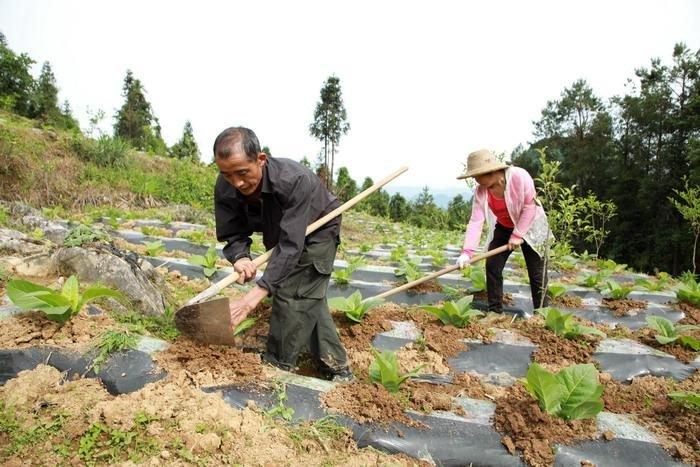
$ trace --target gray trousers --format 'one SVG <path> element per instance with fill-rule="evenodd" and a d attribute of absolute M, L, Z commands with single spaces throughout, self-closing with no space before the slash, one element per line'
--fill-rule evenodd
<path fill-rule="evenodd" d="M 300 353 L 308 348 L 313 357 L 328 371 L 335 373 L 348 367 L 347 356 L 338 336 L 336 328 L 329 311 L 326 298 L 326 293 L 336 253 L 338 243 L 336 239 L 323 242 L 305 245 L 298 264 L 278 289 L 273 297 L 267 348 L 264 359 L 277 366 L 289 370 L 294 370 Z"/>

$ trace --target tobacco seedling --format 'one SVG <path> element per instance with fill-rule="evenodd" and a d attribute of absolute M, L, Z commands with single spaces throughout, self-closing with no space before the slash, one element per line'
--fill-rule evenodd
<path fill-rule="evenodd" d="M 585 274 L 587 275 L 579 276 L 576 280 L 578 285 L 591 288 L 595 288 L 600 282 L 608 277 L 609 273 L 605 271 L 601 271 L 597 273 Z"/>
<path fill-rule="evenodd" d="M 165 249 L 164 243 L 160 240 L 149 242 L 151 241 L 144 241 L 144 246 L 146 250 L 146 255 L 152 257 L 160 255 Z"/>
<path fill-rule="evenodd" d="M 362 298 L 361 291 L 357 290 L 347 297 L 335 297 L 328 300 L 329 307 L 344 312 L 346 316 L 351 320 L 360 323 L 367 312 L 372 308 L 381 304 L 384 300 L 380 298 L 371 298 L 363 300 Z"/>
<path fill-rule="evenodd" d="M 403 259 L 401 262 L 401 266 L 394 271 L 395 276 L 399 277 L 403 277 L 406 283 L 414 282 L 419 279 L 424 275 L 420 269 L 418 268 L 418 264 L 410 260 Z"/>
<path fill-rule="evenodd" d="M 346 268 L 333 271 L 332 276 L 335 283 L 339 285 L 344 285 L 348 284 L 350 280 L 352 275 L 360 266 L 364 264 L 364 259 L 361 257 L 354 257 L 348 260 L 348 264 Z"/>
<path fill-rule="evenodd" d="M 667 394 L 670 398 L 688 408 L 696 411 L 700 411 L 700 393 L 696 392 L 672 392 Z"/>
<path fill-rule="evenodd" d="M 418 371 L 424 367 L 424 365 L 420 365 L 408 373 L 400 374 L 400 368 L 394 352 L 390 351 L 379 352 L 373 347 L 371 351 L 375 359 L 369 366 L 369 374 L 372 381 L 382 384 L 388 391 L 394 393 L 398 392 L 401 385 L 404 381 L 411 377 L 417 377 Z"/>
<path fill-rule="evenodd" d="M 445 301 L 441 307 L 431 306 L 421 306 L 422 309 L 434 315 L 444 324 L 462 328 L 467 326 L 476 318 L 484 315 L 484 313 L 471 307 L 473 296 L 469 295 L 462 298 L 456 302 L 452 301 Z"/>
<path fill-rule="evenodd" d="M 614 261 L 615 260 L 607 259 L 605 260 L 597 260 L 596 263 L 598 267 L 602 270 L 606 271 L 608 275 L 624 272 L 627 266 L 626 264 L 619 264 Z"/>
<path fill-rule="evenodd" d="M 565 368 L 554 374 L 546 370 L 537 363 L 532 363 L 529 368 L 523 384 L 528 391 L 538 402 L 541 409 L 554 416 L 568 420 L 594 418 L 603 408 L 601 397 L 605 387 L 599 383 L 599 374 L 593 364 L 583 364 L 575 365 Z"/>
<path fill-rule="evenodd" d="M 615 281 L 611 280 L 607 280 L 605 287 L 601 291 L 602 294 L 607 295 L 616 300 L 625 299 L 633 291 L 633 287 L 622 286 Z"/>
<path fill-rule="evenodd" d="M 696 329 L 700 329 L 699 325 L 675 325 L 668 319 L 658 316 L 647 316 L 646 321 L 649 327 L 658 332 L 655 337 L 658 342 L 664 345 L 668 344 L 677 340 L 682 345 L 690 348 L 695 351 L 700 351 L 700 341 L 692 336 L 679 334 L 683 332 Z"/>
<path fill-rule="evenodd" d="M 400 262 L 406 258 L 407 254 L 407 247 L 402 245 L 398 246 L 391 251 L 390 256 L 390 260 L 393 262 Z"/>
<path fill-rule="evenodd" d="M 204 275 L 208 278 L 210 278 L 216 273 L 217 269 L 216 263 L 219 258 L 216 248 L 214 246 L 210 246 L 204 256 L 200 255 L 194 255 L 190 256 L 187 260 L 189 264 L 202 266 Z"/>
<path fill-rule="evenodd" d="M 233 332 L 234 336 L 236 336 L 246 331 L 254 325 L 257 320 L 257 318 L 249 317 L 241 321 L 236 327 Z"/>
<path fill-rule="evenodd" d="M 471 281 L 471 285 L 469 288 L 469 293 L 475 293 L 483 291 L 486 289 L 486 277 L 484 269 L 480 267 L 471 266 L 466 268 L 463 272 L 463 276 Z"/>
<path fill-rule="evenodd" d="M 563 297 L 567 292 L 569 288 L 567 285 L 560 283 L 548 283 L 547 293 L 550 297 L 555 298 Z"/>
<path fill-rule="evenodd" d="M 696 306 L 700 307 L 700 287 L 693 274 L 691 274 L 683 278 L 683 281 L 680 285 L 676 293 L 678 300 L 690 303 Z"/>
<path fill-rule="evenodd" d="M 606 334 L 595 328 L 581 325 L 576 323 L 572 313 L 562 314 L 558 309 L 551 307 L 545 307 L 536 310 L 536 312 L 542 315 L 545 320 L 545 326 L 557 335 L 557 336 L 572 339 L 585 334 L 591 334 L 606 338 Z"/>
<path fill-rule="evenodd" d="M 100 297 L 121 297 L 121 293 L 108 288 L 96 286 L 90 286 L 80 295 L 78 278 L 74 275 L 67 279 L 60 291 L 55 291 L 46 287 L 23 280 L 12 280 L 7 283 L 7 295 L 14 304 L 24 310 L 39 310 L 46 314 L 46 318 L 63 324 L 80 311 L 86 303 Z"/>
<path fill-rule="evenodd" d="M 670 282 L 671 278 L 669 274 L 664 272 L 658 274 L 656 282 L 648 279 L 635 279 L 635 285 L 642 287 L 649 291 L 660 291 L 664 290 L 670 286 Z"/>

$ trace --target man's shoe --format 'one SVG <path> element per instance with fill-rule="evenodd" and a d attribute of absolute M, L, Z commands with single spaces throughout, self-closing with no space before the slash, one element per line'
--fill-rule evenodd
<path fill-rule="evenodd" d="M 332 373 L 331 381 L 336 383 L 347 382 L 353 381 L 355 378 L 352 372 L 349 368 L 345 368 Z"/>

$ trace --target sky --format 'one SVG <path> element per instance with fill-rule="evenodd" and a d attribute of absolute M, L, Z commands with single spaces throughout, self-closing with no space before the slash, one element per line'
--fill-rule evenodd
<path fill-rule="evenodd" d="M 89 114 L 101 108 L 107 115 L 101 127 L 110 132 L 115 112 L 123 104 L 122 85 L 127 68 L 143 83 L 168 146 L 179 140 L 186 120 L 190 120 L 204 161 L 211 161 L 211 147 L 217 134 L 226 127 L 242 125 L 253 129 L 274 156 L 316 159 L 323 146 L 308 133 L 324 81 L 333 74 L 339 78 L 351 129 L 341 140 L 335 167 L 346 166 L 359 184 L 367 175 L 377 181 L 405 164 L 410 169 L 392 184 L 398 186 L 429 186 L 432 190 L 465 189 L 464 182 L 456 181 L 468 153 L 482 147 L 509 154 L 518 144 L 532 142 L 533 125 L 548 100 L 557 99 L 565 87 L 582 78 L 605 100 L 626 93 L 625 83 L 656 56 L 669 64 L 674 44 L 683 41 L 693 50 L 700 48 L 700 1 L 498 1 L 488 2 L 430 1 L 217 1 L 100 1 L 0 0 L 0 27 L 13 51 L 30 55 L 35 60 L 34 75 L 38 76 L 42 62 L 50 61 L 60 89 L 59 98 L 68 100 L 83 129 L 88 127 Z"/>

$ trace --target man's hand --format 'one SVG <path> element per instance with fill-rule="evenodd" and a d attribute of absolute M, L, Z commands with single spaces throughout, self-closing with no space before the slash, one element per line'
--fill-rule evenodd
<path fill-rule="evenodd" d="M 254 262 L 250 258 L 244 257 L 236 261 L 233 265 L 234 269 L 239 275 L 239 276 L 236 282 L 242 284 L 249 281 L 255 277 L 256 275 L 257 268 Z"/>
<path fill-rule="evenodd" d="M 265 289 L 257 285 L 247 293 L 242 299 L 231 302 L 229 306 L 230 314 L 231 328 L 234 329 L 242 321 L 247 317 L 250 312 L 254 310 L 261 300 L 267 296 L 268 291 Z"/>
<path fill-rule="evenodd" d="M 508 242 L 508 246 L 509 250 L 514 250 L 518 248 L 523 243 L 523 239 L 515 235 L 511 235 Z"/>

